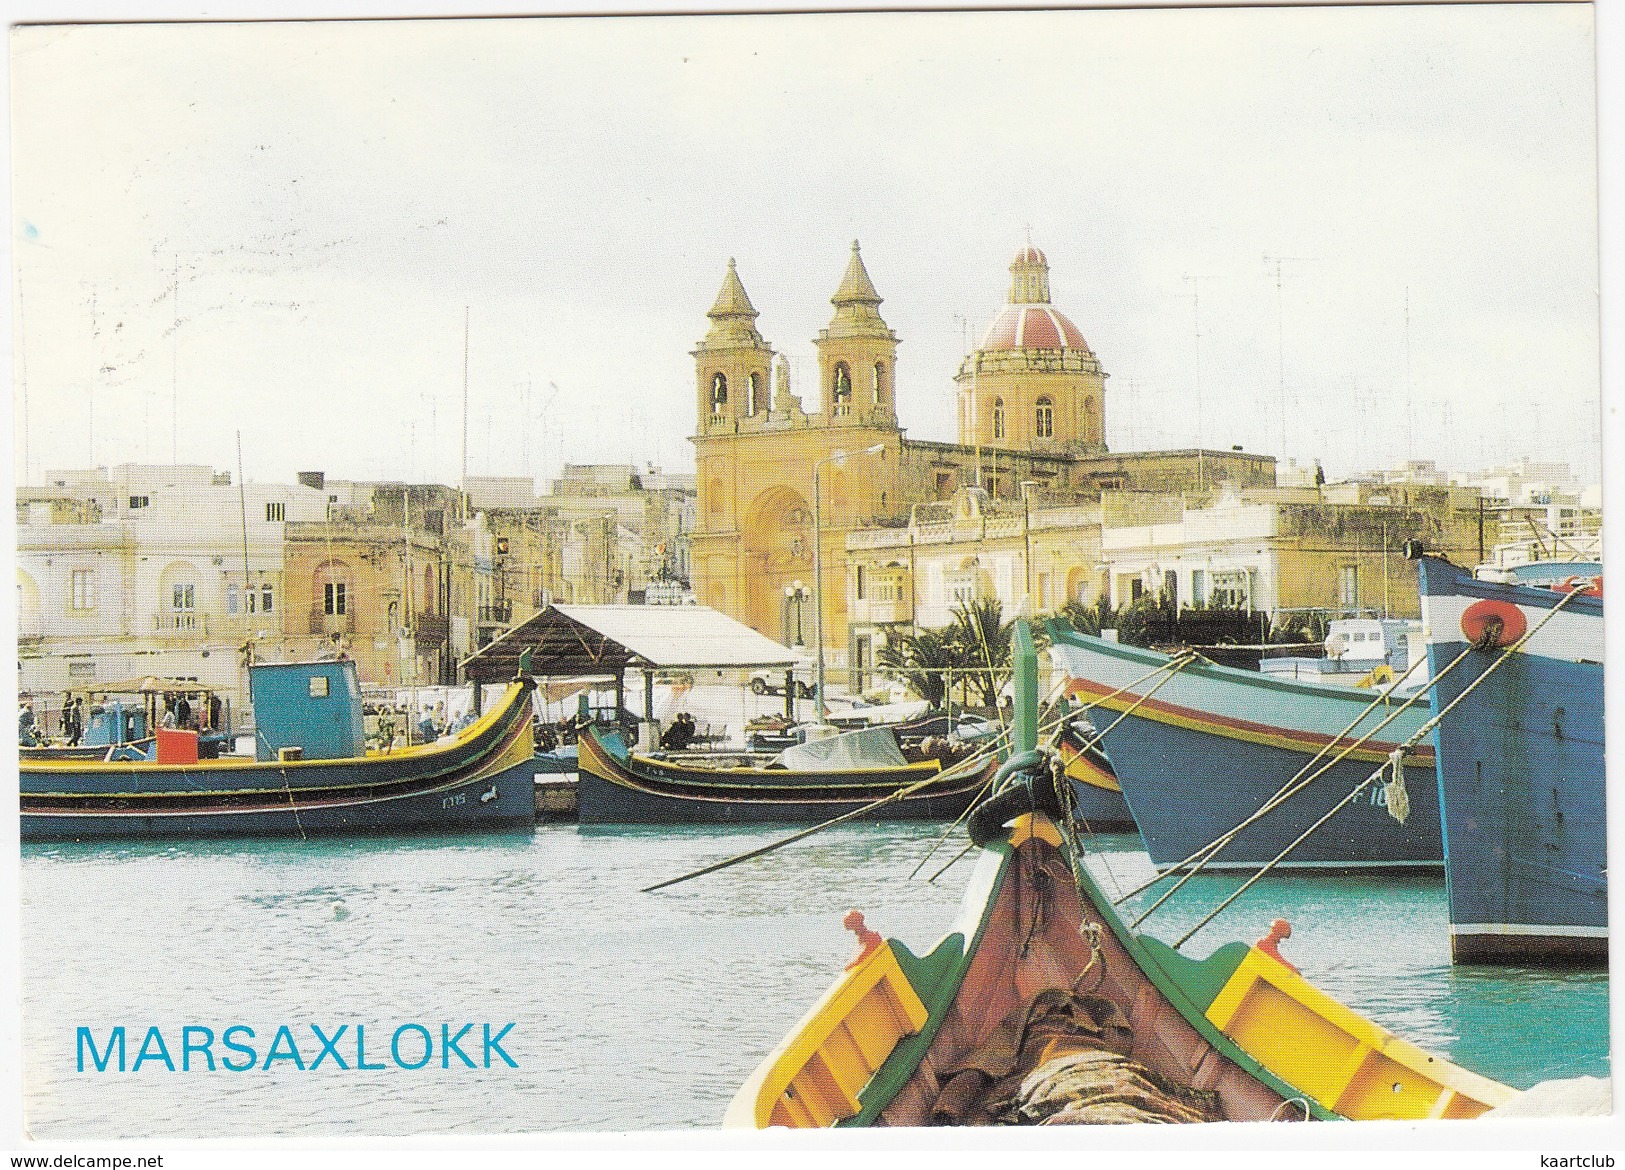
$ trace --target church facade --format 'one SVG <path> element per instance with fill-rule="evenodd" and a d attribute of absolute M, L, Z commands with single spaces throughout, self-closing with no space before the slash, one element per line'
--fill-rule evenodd
<path fill-rule="evenodd" d="M 907 528 L 916 505 L 944 502 L 967 487 L 995 501 L 1037 497 L 1049 502 L 1098 500 L 1103 491 L 1206 491 L 1226 481 L 1248 487 L 1274 485 L 1274 459 L 1240 452 L 1181 451 L 1115 455 L 1105 443 L 1106 373 L 1076 325 L 1051 303 L 1047 257 L 1029 244 L 1011 262 L 1008 299 L 955 375 L 959 443 L 908 440 L 896 419 L 898 338 L 880 314 L 881 301 L 855 244 L 832 301 L 833 316 L 817 338 L 817 399 L 807 404 L 791 390 L 787 365 L 756 328 L 757 313 L 731 260 L 709 313 L 710 329 L 695 349 L 697 517 L 690 544 L 696 598 L 787 644 L 809 643 L 816 624 L 812 607 L 821 593 L 825 652 L 832 664 L 844 664 L 848 648 L 847 537 L 867 529 Z"/>

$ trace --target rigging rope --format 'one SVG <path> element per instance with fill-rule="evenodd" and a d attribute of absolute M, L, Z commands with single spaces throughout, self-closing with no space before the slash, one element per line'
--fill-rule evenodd
<path fill-rule="evenodd" d="M 1413 694 L 1376 725 L 1338 751 L 1335 756 L 1313 771 L 1317 762 L 1367 717 L 1377 707 L 1391 699 L 1392 687 L 1365 707 L 1356 718 L 1326 744 L 1252 814 L 1189 856 L 1117 899 L 1114 906 L 1191 866 L 1180 880 L 1136 919 L 1135 926 L 1165 902 L 1242 831 L 1294 796 L 1353 752 L 1360 749 L 1378 732 L 1428 693 L 1425 688 Z M 1465 651 L 1438 676 L 1443 677 L 1466 655 Z M 1408 676 L 1424 660 L 1418 659 L 1394 685 Z"/>
<path fill-rule="evenodd" d="M 1395 760 L 1431 733 L 1460 702 L 1522 647 L 1574 597 L 1580 595 L 1579 590 L 1566 595 L 1517 640 L 1508 646 L 1459 695 L 1425 723 L 1368 776 L 1240 887 L 1205 916 L 1172 945 L 1177 949 L 1275 867 L 1300 844 L 1392 766 L 1403 785 L 1401 765 Z M 1479 645 L 1471 644 L 1431 681 L 1430 688 L 1435 687 Z M 1165 895 L 1132 924 L 1136 926 L 1169 896 Z"/>

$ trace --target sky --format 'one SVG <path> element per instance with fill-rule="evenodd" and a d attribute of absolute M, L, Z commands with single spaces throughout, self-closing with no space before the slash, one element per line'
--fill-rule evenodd
<path fill-rule="evenodd" d="M 1587 482 L 1600 475 L 1596 86 L 1591 8 L 1585 5 L 769 15 L 39 26 L 14 28 L 10 46 L 15 474 L 36 483 L 47 470 L 134 462 L 211 464 L 258 481 L 291 481 L 297 472 L 452 483 L 467 474 L 556 476 L 562 463 L 633 462 L 691 471 L 695 397 L 692 355 L 732 257 L 770 343 L 789 358 L 794 392 L 817 404 L 815 346 L 855 239 L 897 335 L 899 419 L 913 438 L 954 440 L 953 372 L 1005 299 L 1012 255 L 1029 240 L 1049 256 L 1053 302 L 1079 326 L 1108 373 L 1107 444 L 1120 451 L 1206 445 L 1322 462 L 1332 478 L 1422 458 L 1460 472 L 1530 458 L 1568 462 Z"/>

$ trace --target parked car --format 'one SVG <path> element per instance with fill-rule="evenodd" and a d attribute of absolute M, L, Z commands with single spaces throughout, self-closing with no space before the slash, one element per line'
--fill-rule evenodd
<path fill-rule="evenodd" d="M 755 671 L 750 678 L 750 688 L 755 695 L 784 694 L 785 672 L 781 670 L 770 670 Z M 813 673 L 810 667 L 798 665 L 794 670 L 793 684 L 799 697 L 810 698 L 814 695 Z"/>

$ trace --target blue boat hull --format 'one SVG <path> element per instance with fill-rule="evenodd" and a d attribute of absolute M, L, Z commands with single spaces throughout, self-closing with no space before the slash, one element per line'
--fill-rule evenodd
<path fill-rule="evenodd" d="M 1165 870 L 1185 860 L 1254 813 L 1280 786 L 1308 763 L 1313 754 L 1220 738 L 1131 714 L 1103 739 L 1153 865 Z M 1442 857 L 1436 789 L 1428 772 L 1417 767 L 1406 774 L 1410 816 L 1402 825 L 1389 814 L 1381 785 L 1372 784 L 1288 853 L 1293 842 L 1371 773 L 1376 763 L 1344 759 L 1314 780 L 1306 789 L 1244 829 L 1208 862 L 1207 868 L 1255 870 L 1286 852 L 1279 865 L 1285 868 L 1350 868 L 1439 869 Z"/>
<path fill-rule="evenodd" d="M 295 809 L 228 814 L 217 812 L 156 816 L 58 816 L 34 814 L 26 817 L 22 835 L 25 840 L 58 840 L 190 838 L 257 836 L 294 837 L 354 833 L 474 831 L 532 825 L 535 813 L 534 768 L 524 765 L 484 780 L 406 796 L 328 806 L 303 805 Z"/>
<path fill-rule="evenodd" d="M 1164 870 L 1178 866 L 1248 819 L 1292 778 L 1320 771 L 1305 787 L 1240 831 L 1206 863 L 1206 868 L 1251 871 L 1272 864 L 1283 868 L 1436 870 L 1442 865 L 1443 853 L 1430 747 L 1420 743 L 1407 758 L 1408 817 L 1403 823 L 1390 816 L 1381 783 L 1371 783 L 1334 813 L 1330 811 L 1377 770 L 1392 747 L 1420 729 L 1426 718 L 1425 702 L 1402 708 L 1397 698 L 1363 716 L 1358 728 L 1374 730 L 1374 739 L 1356 749 L 1345 729 L 1379 697 L 1375 692 L 1298 683 L 1219 666 L 1196 665 L 1147 677 L 1174 662 L 1166 656 L 1053 629 L 1052 654 L 1070 677 L 1073 696 L 1097 707 L 1090 717 L 1104 730 L 1102 743 L 1154 866 Z M 1392 712 L 1394 722 L 1375 731 Z M 1326 767 L 1346 747 L 1349 754 Z"/>
<path fill-rule="evenodd" d="M 1453 957 L 1458 962 L 1606 963 L 1608 942 L 1607 911 L 1602 600 L 1578 596 L 1536 631 L 1522 649 L 1505 656 L 1500 649 L 1474 650 L 1435 685 L 1434 710 L 1446 712 L 1438 729 L 1437 779 L 1442 809 Z M 1517 606 L 1532 631 L 1565 595 L 1546 590 L 1481 582 L 1447 562 L 1423 558 L 1422 568 L 1431 668 L 1436 676 L 1467 649 L 1460 616 L 1466 606 L 1482 600 Z"/>
<path fill-rule="evenodd" d="M 262 761 L 225 759 L 192 763 L 27 761 L 20 768 L 21 837 L 26 840 L 70 840 L 165 837 L 292 836 L 354 832 L 479 830 L 533 823 L 535 810 L 533 746 L 529 683 L 514 686 L 501 704 L 454 741 L 400 752 L 331 760 Z"/>

